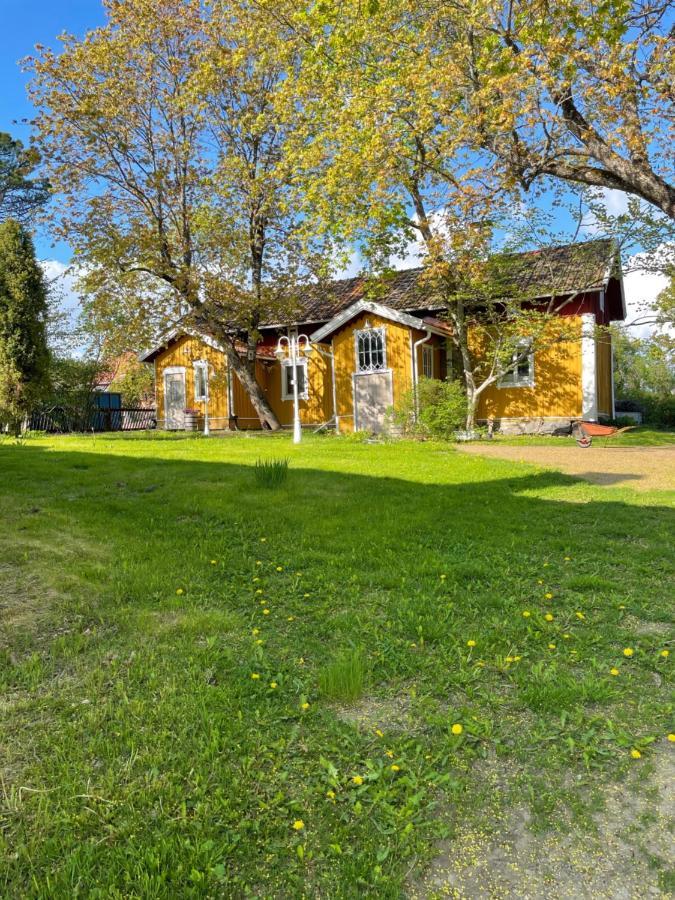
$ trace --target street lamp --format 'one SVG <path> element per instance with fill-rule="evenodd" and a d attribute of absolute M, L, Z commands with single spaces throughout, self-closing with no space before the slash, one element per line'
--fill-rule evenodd
<path fill-rule="evenodd" d="M 306 334 L 297 335 L 293 333 L 288 336 L 283 335 L 279 337 L 275 353 L 276 357 L 282 364 L 284 360 L 288 360 L 292 375 L 294 412 L 293 431 L 293 443 L 298 444 L 301 440 L 301 428 L 299 412 L 298 371 L 298 362 L 305 356 L 309 356 L 312 350 L 312 345 Z"/>

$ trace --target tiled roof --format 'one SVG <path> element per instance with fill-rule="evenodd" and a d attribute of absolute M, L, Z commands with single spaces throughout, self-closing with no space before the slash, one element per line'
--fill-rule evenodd
<path fill-rule="evenodd" d="M 553 291 L 557 296 L 602 287 L 616 253 L 614 242 L 608 239 L 598 239 L 581 243 L 543 249 L 514 255 L 513 271 L 508 275 L 514 282 L 514 292 L 521 292 L 531 298 L 549 296 Z M 318 323 L 327 321 L 356 302 L 363 299 L 377 302 L 399 311 L 428 310 L 441 310 L 443 304 L 424 283 L 422 267 L 393 271 L 378 277 L 357 276 L 353 278 L 337 280 L 308 289 L 290 319 L 300 322 Z M 279 323 L 268 321 L 267 326 Z"/>

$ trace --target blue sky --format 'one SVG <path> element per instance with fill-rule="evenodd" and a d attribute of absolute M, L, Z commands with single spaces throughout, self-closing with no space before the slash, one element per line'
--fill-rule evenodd
<path fill-rule="evenodd" d="M 21 71 L 19 60 L 33 53 L 36 43 L 58 49 L 58 35 L 66 31 L 81 36 L 87 31 L 104 23 L 104 12 L 100 0 L 0 0 L 0 131 L 6 131 L 28 143 L 33 112 L 25 94 L 29 75 Z M 73 310 L 79 301 L 73 290 L 72 279 L 66 270 L 72 254 L 67 244 L 54 242 L 48 233 L 37 233 L 35 239 L 37 252 L 50 278 L 60 282 L 63 306 Z M 626 281 L 626 291 L 629 304 L 652 299 L 665 285 L 665 278 L 635 271 Z M 608 209 L 617 213 L 626 207 L 624 196 L 612 191 L 613 196 L 607 196 Z M 345 274 L 356 274 L 361 261 L 356 252 L 349 270 Z M 406 262 L 414 265 L 412 255 Z"/>

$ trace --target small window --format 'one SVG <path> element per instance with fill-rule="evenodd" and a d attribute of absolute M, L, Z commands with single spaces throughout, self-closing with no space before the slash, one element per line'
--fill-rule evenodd
<path fill-rule="evenodd" d="M 294 396 L 293 374 L 295 369 L 296 376 L 298 380 L 298 395 L 300 399 L 308 399 L 307 360 L 302 359 L 294 367 L 290 361 L 284 361 L 282 364 L 282 400 L 292 400 Z"/>
<path fill-rule="evenodd" d="M 534 386 L 534 357 L 529 344 L 522 344 L 513 354 L 512 361 L 514 368 L 503 376 L 500 381 L 500 387 L 530 387 Z M 522 355 L 529 350 L 526 356 Z"/>
<path fill-rule="evenodd" d="M 203 361 L 194 362 L 194 375 L 195 401 L 203 401 L 207 400 L 208 381 L 207 363 Z"/>
<path fill-rule="evenodd" d="M 423 345 L 422 350 L 422 366 L 423 376 L 427 378 L 434 378 L 434 352 L 432 347 Z"/>
<path fill-rule="evenodd" d="M 365 329 L 355 332 L 357 372 L 363 373 L 383 371 L 386 367 L 385 328 L 375 328 L 365 327 Z"/>

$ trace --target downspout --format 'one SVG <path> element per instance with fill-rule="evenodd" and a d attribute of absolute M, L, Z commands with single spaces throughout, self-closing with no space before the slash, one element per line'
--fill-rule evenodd
<path fill-rule="evenodd" d="M 412 363 L 413 385 L 414 409 L 415 421 L 417 421 L 419 414 L 418 381 L 418 367 L 417 362 L 418 348 L 430 340 L 432 336 L 432 332 L 430 330 L 426 330 L 426 336 L 412 344 Z"/>

